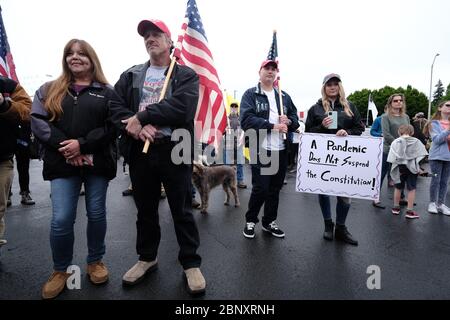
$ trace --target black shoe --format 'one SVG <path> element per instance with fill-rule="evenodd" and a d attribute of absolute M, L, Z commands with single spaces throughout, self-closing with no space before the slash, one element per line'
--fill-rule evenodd
<path fill-rule="evenodd" d="M 332 241 L 334 237 L 333 235 L 334 231 L 334 224 L 331 219 L 329 220 L 325 220 L 325 230 L 323 236 L 323 238 L 329 241 Z"/>
<path fill-rule="evenodd" d="M 255 223 L 251 222 L 247 222 L 243 232 L 244 237 L 251 239 L 255 237 L 255 232 L 254 227 L 255 229 Z"/>
<path fill-rule="evenodd" d="M 35 201 L 31 198 L 30 193 L 29 191 L 24 191 L 20 193 L 22 197 L 21 202 L 22 204 L 27 205 L 34 205 L 35 203 Z"/>
<path fill-rule="evenodd" d="M 194 197 L 192 200 L 192 208 L 197 209 L 198 209 L 202 206 L 201 205 L 199 202 L 198 203 Z"/>
<path fill-rule="evenodd" d="M 7 207 L 10 207 L 12 204 L 11 198 L 12 194 L 11 190 L 10 189 L 7 201 Z"/>
<path fill-rule="evenodd" d="M 128 188 L 122 192 L 122 196 L 131 196 L 133 194 L 133 190 Z"/>
<path fill-rule="evenodd" d="M 358 245 L 358 241 L 354 239 L 350 232 L 348 230 L 345 225 L 336 225 L 335 232 L 335 239 L 352 245 L 357 246 Z"/>
<path fill-rule="evenodd" d="M 374 202 L 376 201 L 372 202 L 372 205 L 377 208 L 383 209 L 387 208 L 380 202 Z"/>
<path fill-rule="evenodd" d="M 242 182 L 238 182 L 237 187 L 242 189 L 246 189 L 247 187 L 247 186 L 244 182 L 240 181 Z"/>
<path fill-rule="evenodd" d="M 263 223 L 262 228 L 262 230 L 270 233 L 274 236 L 277 237 L 282 238 L 286 235 L 285 234 L 277 225 L 275 221 L 272 221 L 269 225 L 265 226 Z"/>
<path fill-rule="evenodd" d="M 168 196 L 167 195 L 163 186 L 161 184 L 161 192 L 160 199 L 164 199 Z"/>

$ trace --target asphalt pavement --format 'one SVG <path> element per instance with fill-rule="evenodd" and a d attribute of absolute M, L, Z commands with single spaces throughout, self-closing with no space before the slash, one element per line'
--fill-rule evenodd
<path fill-rule="evenodd" d="M 250 240 L 243 237 L 246 210 L 251 190 L 251 178 L 249 168 L 245 167 L 245 179 L 249 189 L 238 189 L 242 204 L 239 208 L 223 206 L 224 193 L 221 188 L 213 189 L 208 214 L 204 215 L 194 209 L 194 216 L 199 229 L 201 241 L 199 252 L 203 260 L 201 269 L 207 281 L 207 293 L 195 300 L 296 300 L 361 299 L 365 300 L 430 299 L 450 299 L 450 216 L 427 214 L 429 178 L 419 176 L 417 190 L 416 209 L 421 219 L 411 220 L 405 219 L 405 211 L 396 217 L 390 211 L 393 189 L 383 187 L 381 200 L 389 206 L 384 210 L 374 208 L 368 200 L 354 200 L 346 224 L 360 245 L 356 247 L 322 239 L 323 221 L 316 195 L 295 193 L 295 173 L 288 173 L 287 183 L 281 190 L 278 223 L 287 235 L 283 240 L 262 232 L 260 223 L 256 228 L 256 237 Z M 167 200 L 161 200 L 159 209 L 162 234 L 158 257 L 160 267 L 137 286 L 128 288 L 122 286 L 122 275 L 138 260 L 135 250 L 136 228 L 136 210 L 132 197 L 123 197 L 121 193 L 128 186 L 129 176 L 124 174 L 119 163 L 118 175 L 110 184 L 107 200 L 108 229 L 106 239 L 107 252 L 103 260 L 110 270 L 110 280 L 104 285 L 98 287 L 91 284 L 86 277 L 86 223 L 84 197 L 80 197 L 77 218 L 73 264 L 79 266 L 81 271 L 81 289 L 65 290 L 57 299 L 66 300 L 79 299 L 168 300 L 191 299 L 186 290 L 181 267 L 177 261 L 178 247 Z M 51 215 L 50 184 L 41 178 L 42 162 L 33 159 L 30 170 L 32 198 L 37 202 L 34 206 L 21 206 L 16 171 L 13 188 L 13 204 L 6 213 L 6 238 L 9 243 L 0 249 L 0 300 L 13 299 L 40 299 L 42 286 L 52 272 L 52 262 L 49 241 L 49 230 Z"/>

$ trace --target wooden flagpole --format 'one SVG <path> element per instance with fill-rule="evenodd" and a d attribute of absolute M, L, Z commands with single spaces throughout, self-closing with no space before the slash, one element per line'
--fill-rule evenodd
<path fill-rule="evenodd" d="M 177 55 L 176 57 L 175 53 L 177 49 L 181 51 L 182 42 L 187 28 L 186 28 L 182 28 L 182 30 L 175 48 L 174 49 L 172 54 L 171 61 L 165 80 L 163 86 L 158 102 L 162 101 L 165 97 L 169 82 L 175 65 L 177 60 Z M 143 148 L 143 153 L 147 153 L 150 145 L 150 142 L 147 138 Z M 186 16 L 184 24 L 188 25 L 189 20 Z"/>

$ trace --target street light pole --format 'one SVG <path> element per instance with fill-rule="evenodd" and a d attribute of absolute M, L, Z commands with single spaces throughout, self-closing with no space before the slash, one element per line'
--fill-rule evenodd
<path fill-rule="evenodd" d="M 431 70 L 430 85 L 429 99 L 428 112 L 428 120 L 430 120 L 431 116 L 431 105 L 432 87 L 433 69 L 436 58 L 441 54 L 437 53 L 436 54 L 434 57 L 433 62 L 431 66 Z"/>

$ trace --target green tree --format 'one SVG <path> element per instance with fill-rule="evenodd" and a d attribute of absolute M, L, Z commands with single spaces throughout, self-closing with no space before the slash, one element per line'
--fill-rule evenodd
<path fill-rule="evenodd" d="M 359 91 L 354 92 L 348 96 L 348 100 L 354 104 L 360 113 L 365 122 L 367 115 L 369 94 L 372 94 L 372 99 L 377 107 L 378 113 L 380 116 L 383 112 L 388 99 L 392 94 L 399 93 L 403 93 L 405 96 L 407 108 L 407 112 L 411 119 L 417 112 L 424 112 L 426 115 L 428 108 L 428 99 L 426 95 L 409 85 L 405 89 L 401 87 L 397 88 L 386 86 L 380 89 L 376 90 L 363 89 Z M 374 121 L 369 114 L 369 125 Z"/>
<path fill-rule="evenodd" d="M 433 95 L 433 99 L 432 102 L 433 106 L 437 106 L 437 105 L 441 100 L 443 98 L 445 89 L 440 79 L 439 80 L 438 82 L 435 86 L 436 89 Z"/>
<path fill-rule="evenodd" d="M 443 100 L 450 100 L 450 83 L 447 87 L 445 96 L 441 99 Z"/>

